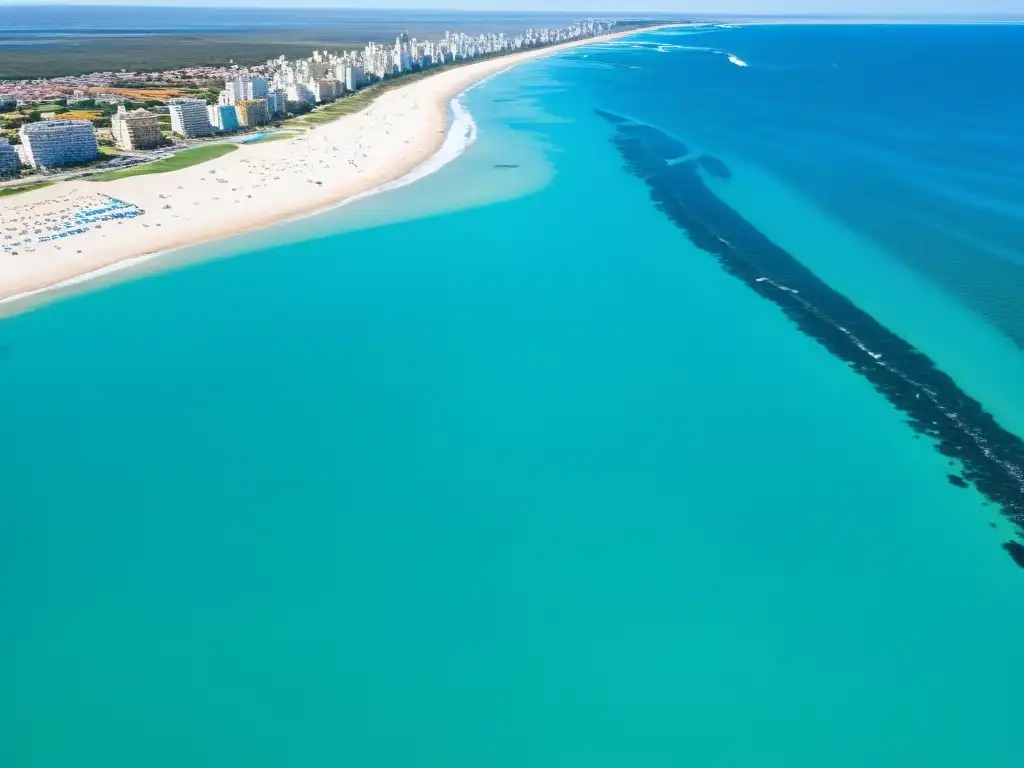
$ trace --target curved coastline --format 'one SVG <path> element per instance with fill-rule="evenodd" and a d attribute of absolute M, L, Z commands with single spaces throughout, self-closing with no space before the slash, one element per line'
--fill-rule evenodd
<path fill-rule="evenodd" d="M 476 140 L 476 125 L 470 113 L 461 103 L 460 98 L 466 90 L 450 101 L 454 118 L 439 149 L 432 155 L 400 177 L 355 195 L 313 210 L 256 227 L 260 229 L 291 223 L 314 217 L 369 197 L 406 186 L 429 176 L 456 159 Z M 197 246 L 223 238 L 212 239 L 172 248 L 149 252 L 117 261 L 55 283 L 6 297 L 0 298 L 0 319 L 30 308 L 41 299 L 56 298 L 63 292 L 72 290 L 77 286 L 127 271 L 185 248 Z M 470 87 L 482 84 L 489 76 Z M 245 232 L 236 232 L 229 236 L 237 236 Z"/>
<path fill-rule="evenodd" d="M 163 174 L 131 177 L 112 182 L 70 181 L 0 201 L 0 214 L 6 219 L 31 212 L 65 209 L 76 201 L 111 197 L 143 208 L 147 214 L 100 232 L 94 229 L 65 242 L 66 250 L 55 243 L 37 246 L 33 251 L 0 259 L 0 316 L 13 315 L 92 281 L 142 264 L 176 251 L 308 217 L 421 180 L 458 157 L 476 138 L 476 124 L 458 96 L 518 64 L 577 47 L 634 35 L 671 25 L 657 25 L 531 50 L 452 68 L 382 94 L 362 111 L 312 129 L 287 142 L 255 143 L 228 157 Z M 244 176 L 263 171 L 262 184 L 245 186 Z M 220 190 L 227 197 L 239 196 L 233 203 L 208 194 Z M 226 187 L 239 176 L 244 180 L 235 187 Z M 324 179 L 313 180 L 309 174 L 324 173 Z M 281 181 L 284 173 L 299 177 Z M 178 207 L 178 198 L 184 198 L 185 208 Z"/>

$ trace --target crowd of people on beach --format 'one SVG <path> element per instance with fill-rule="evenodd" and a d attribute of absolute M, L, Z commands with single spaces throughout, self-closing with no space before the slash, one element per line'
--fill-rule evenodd
<path fill-rule="evenodd" d="M 34 253 L 37 245 L 55 243 L 95 229 L 101 229 L 104 222 L 119 222 L 143 215 L 145 210 L 131 203 L 101 193 L 89 194 L 70 193 L 49 199 L 44 203 L 27 203 L 0 208 L 0 254 L 17 255 L 21 252 Z"/>

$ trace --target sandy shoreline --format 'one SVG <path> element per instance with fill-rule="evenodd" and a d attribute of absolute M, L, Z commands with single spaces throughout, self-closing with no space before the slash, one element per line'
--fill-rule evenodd
<path fill-rule="evenodd" d="M 311 129 L 291 140 L 247 145 L 221 158 L 177 171 L 105 182 L 74 180 L 0 200 L 0 235 L 34 238 L 30 246 L 0 254 L 0 304 L 12 305 L 37 298 L 50 289 L 68 286 L 169 251 L 217 240 L 319 212 L 406 176 L 437 153 L 446 139 L 448 105 L 455 97 L 483 79 L 515 65 L 574 47 L 646 31 L 631 30 L 542 49 L 527 51 L 448 69 L 382 94 L 366 110 Z M 44 226 L 59 221 L 82 232 L 40 243 L 51 231 Z M 114 214 L 144 210 L 145 214 L 110 217 L 109 198 L 125 205 Z M 83 212 L 103 212 L 85 219 Z M 12 239 L 0 242 L 12 248 Z"/>

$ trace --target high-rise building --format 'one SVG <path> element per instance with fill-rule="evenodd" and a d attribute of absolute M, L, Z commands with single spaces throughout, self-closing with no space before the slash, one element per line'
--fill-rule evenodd
<path fill-rule="evenodd" d="M 246 100 L 256 100 L 266 98 L 269 91 L 268 80 L 258 77 L 252 77 L 247 80 L 244 87 L 244 95 Z"/>
<path fill-rule="evenodd" d="M 334 100 L 337 94 L 336 80 L 324 78 L 313 82 L 311 89 L 314 95 L 316 102 L 321 103 L 328 102 Z"/>
<path fill-rule="evenodd" d="M 292 83 L 286 90 L 287 100 L 289 101 L 306 103 L 311 104 L 315 103 L 316 99 L 311 90 L 305 85 L 301 83 Z"/>
<path fill-rule="evenodd" d="M 98 144 L 92 123 L 85 120 L 64 119 L 31 123 L 21 126 L 20 134 L 24 155 L 31 166 L 38 168 L 52 168 L 88 162 L 99 156 Z"/>
<path fill-rule="evenodd" d="M 15 110 L 17 106 L 17 99 L 13 96 L 5 94 L 0 94 L 0 112 L 7 112 Z"/>
<path fill-rule="evenodd" d="M 18 174 L 20 167 L 20 158 L 14 147 L 10 145 L 9 141 L 4 138 L 0 138 L 0 178 L 5 177 L 14 176 Z"/>
<path fill-rule="evenodd" d="M 362 87 L 364 80 L 364 72 L 362 67 L 358 65 L 350 65 L 345 67 L 345 86 L 348 91 L 352 92 L 357 90 Z"/>
<path fill-rule="evenodd" d="M 219 103 L 234 105 L 240 101 L 266 98 L 269 90 L 267 79 L 246 75 L 242 75 L 226 83 L 224 88 L 219 97 Z"/>
<path fill-rule="evenodd" d="M 238 116 L 238 121 L 241 126 L 248 127 L 253 127 L 266 124 L 270 119 L 268 104 L 266 99 L 240 100 L 235 106 Z"/>
<path fill-rule="evenodd" d="M 267 96 L 268 110 L 272 118 L 277 116 L 281 116 L 287 114 L 287 98 L 285 90 L 281 89 L 269 90 Z"/>
<path fill-rule="evenodd" d="M 117 147 L 124 150 L 133 150 L 148 149 L 161 145 L 163 138 L 159 121 L 157 115 L 144 109 L 129 111 L 122 105 L 111 119 L 111 130 Z"/>
<path fill-rule="evenodd" d="M 239 124 L 236 107 L 231 105 L 212 105 L 208 107 L 208 115 L 210 123 L 219 130 L 228 132 L 238 130 Z"/>
<path fill-rule="evenodd" d="M 214 128 L 209 119 L 206 102 L 200 99 L 186 98 L 172 98 L 169 103 L 172 131 L 186 137 L 198 137 L 213 134 Z"/>

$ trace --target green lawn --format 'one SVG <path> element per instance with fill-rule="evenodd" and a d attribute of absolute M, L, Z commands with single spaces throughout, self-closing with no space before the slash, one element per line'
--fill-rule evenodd
<path fill-rule="evenodd" d="M 316 111 L 295 118 L 284 123 L 284 127 L 305 127 L 325 124 L 345 115 L 361 111 L 367 107 L 379 96 L 388 90 L 400 84 L 406 84 L 408 80 L 395 78 L 397 80 L 372 85 L 358 91 L 353 95 L 344 97 Z"/>
<path fill-rule="evenodd" d="M 0 188 L 0 197 L 5 197 L 51 186 L 57 182 L 39 182 L 23 186 L 10 188 Z"/>
<path fill-rule="evenodd" d="M 89 177 L 90 181 L 111 181 L 132 176 L 164 173 L 192 166 L 204 162 L 218 158 L 236 150 L 238 146 L 232 143 L 217 143 L 181 151 L 169 158 L 120 170 L 109 171 Z"/>

